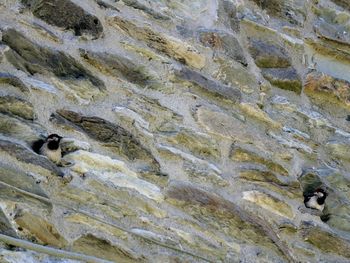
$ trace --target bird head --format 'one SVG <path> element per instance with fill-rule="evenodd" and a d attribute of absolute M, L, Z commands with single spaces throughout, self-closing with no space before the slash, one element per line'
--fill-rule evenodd
<path fill-rule="evenodd" d="M 51 142 L 53 141 L 59 143 L 60 141 L 63 137 L 60 136 L 56 134 L 50 134 L 46 139 L 47 142 Z"/>
<path fill-rule="evenodd" d="M 315 195 L 319 198 L 320 198 L 324 197 L 328 195 L 323 189 L 319 188 L 314 191 L 314 195 Z"/>

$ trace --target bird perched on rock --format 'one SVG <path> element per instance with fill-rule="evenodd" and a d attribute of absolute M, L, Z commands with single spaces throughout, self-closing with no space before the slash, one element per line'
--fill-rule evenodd
<path fill-rule="evenodd" d="M 317 189 L 312 192 L 312 193 L 304 195 L 304 203 L 306 207 L 323 211 L 325 204 L 325 200 L 328 194 L 322 189 L 320 188 Z"/>
<path fill-rule="evenodd" d="M 61 142 L 62 137 L 56 134 L 50 134 L 45 140 L 41 139 L 36 141 L 32 144 L 32 149 L 37 153 L 45 156 L 49 159 L 56 164 L 60 164 L 61 159 L 62 157 L 62 153 L 60 145 L 60 140 Z"/>

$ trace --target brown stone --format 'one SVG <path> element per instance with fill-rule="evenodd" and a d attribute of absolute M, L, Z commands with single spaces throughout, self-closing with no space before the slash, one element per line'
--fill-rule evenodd
<path fill-rule="evenodd" d="M 321 105 L 326 104 L 332 104 L 336 106 L 340 106 L 342 108 L 350 109 L 350 83 L 344 80 L 337 79 L 332 77 L 328 75 L 317 73 L 311 73 L 307 75 L 304 90 L 305 94 L 309 96 L 315 104 Z"/>
<path fill-rule="evenodd" d="M 67 242 L 60 234 L 56 229 L 54 225 L 51 224 L 44 219 L 35 215 L 26 212 L 22 214 L 16 215 L 15 220 L 18 225 L 19 226 L 33 236 L 43 244 L 57 247 L 62 248 L 66 247 Z"/>
<path fill-rule="evenodd" d="M 332 233 L 331 233 L 320 227 L 312 225 L 306 222 L 303 222 L 301 232 L 303 239 L 319 249 L 323 252 L 335 254 L 340 255 L 347 258 L 350 258 L 350 243 L 349 241 L 339 237 Z"/>
<path fill-rule="evenodd" d="M 137 262 L 144 262 L 144 258 L 136 255 L 133 251 L 123 247 L 111 244 L 111 242 L 107 240 L 97 237 L 91 234 L 86 235 L 82 236 L 75 241 L 74 242 L 73 247 L 74 251 L 75 251 L 93 256 L 98 256 L 104 259 L 110 260 L 114 262 L 128 263 Z"/>
<path fill-rule="evenodd" d="M 154 31 L 147 27 L 140 27 L 129 21 L 115 15 L 110 21 L 112 25 L 116 25 L 126 33 L 132 37 L 137 39 L 141 41 L 145 41 L 148 46 L 155 49 L 164 54 L 180 62 L 193 67 L 200 69 L 205 66 L 205 57 L 188 44 L 171 37 L 169 37 Z"/>

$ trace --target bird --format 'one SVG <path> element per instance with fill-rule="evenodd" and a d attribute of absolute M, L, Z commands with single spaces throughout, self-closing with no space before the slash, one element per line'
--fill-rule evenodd
<path fill-rule="evenodd" d="M 50 160 L 56 164 L 60 164 L 62 156 L 62 150 L 61 152 L 60 142 L 63 137 L 60 136 L 56 134 L 49 134 L 51 135 L 47 136 L 45 140 L 41 139 L 37 140 L 38 141 L 33 142 L 32 147 L 33 151 L 37 153 L 45 156 Z"/>
<path fill-rule="evenodd" d="M 318 209 L 316 210 L 323 211 L 325 204 L 325 200 L 328 194 L 322 189 L 320 188 L 318 188 L 312 192 L 308 194 L 304 195 L 304 203 L 307 208 Z"/>

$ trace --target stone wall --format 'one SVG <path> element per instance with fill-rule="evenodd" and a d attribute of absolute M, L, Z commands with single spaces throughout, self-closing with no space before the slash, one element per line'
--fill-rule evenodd
<path fill-rule="evenodd" d="M 9 236 L 60 249 L 93 256 L 114 262 L 350 262 L 350 4 L 345 0 L 180 0 L 172 1 L 112 0 L 1 0 L 0 8 L 0 232 Z M 2 242 L 0 248 L 0 262 L 78 262 L 33 250 L 16 247 Z M 33 141 L 51 133 L 63 135 L 64 167 L 58 167 L 46 158 L 33 152 L 30 146 Z M 305 208 L 303 196 L 319 187 L 327 191 L 326 207 L 322 212 Z"/>

